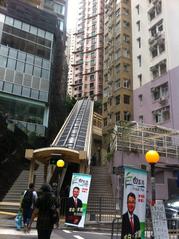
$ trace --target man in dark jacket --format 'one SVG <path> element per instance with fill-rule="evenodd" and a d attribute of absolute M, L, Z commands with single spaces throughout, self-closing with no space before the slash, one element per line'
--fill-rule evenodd
<path fill-rule="evenodd" d="M 52 192 L 52 188 L 51 187 L 49 184 L 43 184 L 41 188 L 41 192 L 39 196 L 35 205 L 35 208 L 32 214 L 32 215 L 28 228 L 30 231 L 32 223 L 33 222 L 35 217 L 37 217 L 37 225 L 38 239 L 50 239 L 51 234 L 54 226 L 54 222 L 52 212 L 52 210 L 55 206 L 57 209 L 58 205 L 57 200 L 55 196 Z M 57 227 L 58 225 L 58 220 L 56 223 Z"/>
<path fill-rule="evenodd" d="M 73 190 L 73 196 L 68 198 L 66 206 L 66 221 L 64 222 L 72 224 L 77 224 L 75 225 L 79 224 L 80 221 L 82 216 L 82 201 L 78 198 L 80 190 L 79 187 L 74 187 Z"/>
<path fill-rule="evenodd" d="M 121 239 L 129 238 L 128 237 L 130 234 L 131 238 L 140 238 L 140 222 L 138 216 L 134 214 L 135 206 L 136 202 L 136 198 L 134 192 L 133 194 L 132 192 L 128 194 L 127 199 L 127 203 L 128 211 L 124 214 L 122 216 L 122 226 Z"/>

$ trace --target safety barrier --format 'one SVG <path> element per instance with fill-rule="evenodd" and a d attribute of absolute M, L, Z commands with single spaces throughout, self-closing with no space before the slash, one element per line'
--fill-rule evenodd
<path fill-rule="evenodd" d="M 173 219 L 168 219 L 167 221 L 168 227 L 169 239 L 179 239 L 179 219 L 175 221 L 177 221 L 177 223 L 173 224 Z M 111 239 L 120 239 L 121 237 L 121 222 L 122 222 L 121 218 L 114 218 L 112 224 Z M 145 233 L 145 239 L 154 239 L 154 235 L 153 230 L 152 221 L 150 218 L 146 220 Z"/>

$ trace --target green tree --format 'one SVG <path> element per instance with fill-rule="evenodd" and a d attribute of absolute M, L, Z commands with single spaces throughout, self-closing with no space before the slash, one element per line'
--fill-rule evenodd
<path fill-rule="evenodd" d="M 65 105 L 67 114 L 69 114 L 76 102 L 76 99 L 75 98 L 68 95 L 67 94 L 65 101 Z"/>

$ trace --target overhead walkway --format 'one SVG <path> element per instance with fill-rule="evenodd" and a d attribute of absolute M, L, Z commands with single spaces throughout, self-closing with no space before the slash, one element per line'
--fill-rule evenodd
<path fill-rule="evenodd" d="M 48 169 L 49 161 L 51 157 L 55 154 L 61 156 L 66 163 L 72 162 L 80 164 L 80 171 L 85 172 L 89 164 L 90 166 L 91 154 L 92 137 L 93 117 L 93 110 L 94 102 L 89 99 L 83 99 L 78 101 L 77 101 L 69 115 L 63 125 L 50 147 L 42 148 L 34 150 L 30 149 L 26 150 L 26 154 L 25 157 L 31 161 L 31 166 L 29 176 L 29 182 L 33 180 L 34 174 L 33 176 L 35 160 L 42 162 L 45 166 L 44 171 L 46 175 L 47 180 L 51 175 Z"/>

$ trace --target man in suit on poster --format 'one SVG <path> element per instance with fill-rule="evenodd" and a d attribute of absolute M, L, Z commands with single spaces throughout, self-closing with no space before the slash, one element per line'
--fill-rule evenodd
<path fill-rule="evenodd" d="M 80 192 L 80 188 L 78 187 L 74 187 L 73 190 L 73 196 L 68 198 L 67 200 L 66 207 L 66 218 L 65 222 L 68 223 L 78 225 L 81 219 L 82 215 L 82 202 L 78 197 Z"/>
<path fill-rule="evenodd" d="M 127 197 L 127 205 L 128 211 L 122 215 L 122 224 L 121 239 L 125 239 L 132 238 L 132 239 L 141 238 L 140 235 L 140 222 L 138 216 L 134 214 L 135 207 L 136 201 L 136 197 L 134 193 L 130 192 Z"/>

